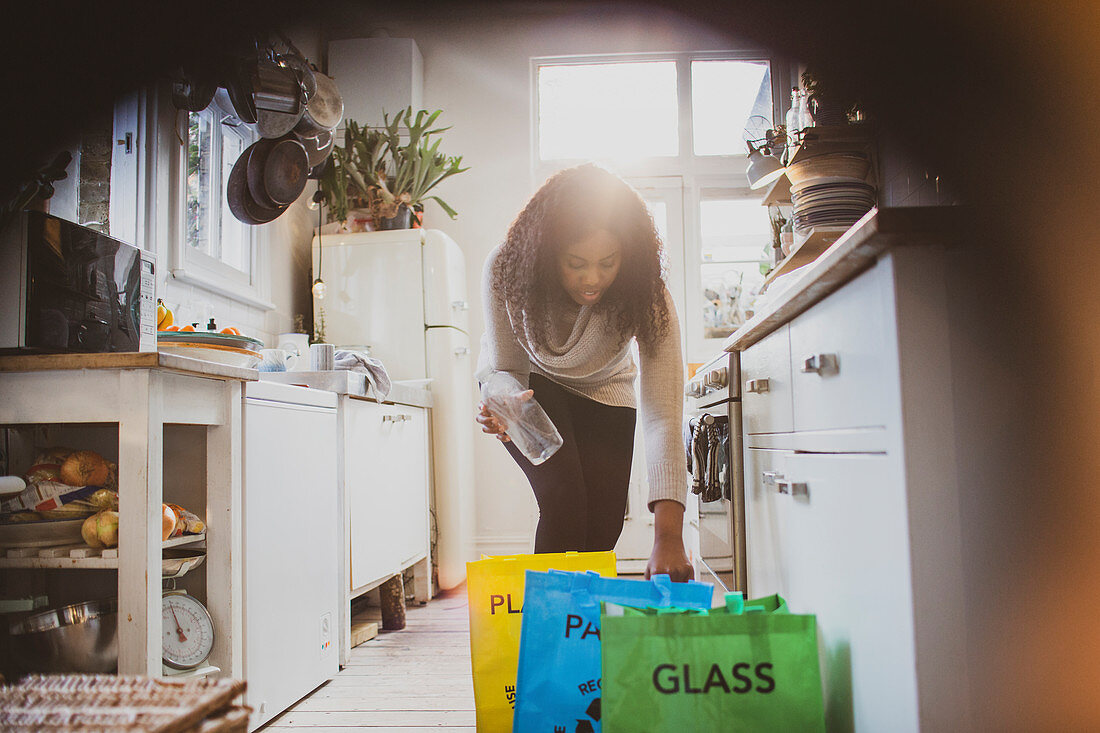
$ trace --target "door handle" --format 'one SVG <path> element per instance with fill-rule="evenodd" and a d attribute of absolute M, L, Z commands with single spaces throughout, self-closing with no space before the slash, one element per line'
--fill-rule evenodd
<path fill-rule="evenodd" d="M 821 376 L 828 374 L 835 374 L 839 372 L 839 363 L 836 353 L 821 353 L 809 356 L 804 359 L 801 368 L 801 373 L 815 373 Z"/>
<path fill-rule="evenodd" d="M 466 311 L 469 309 L 469 305 L 467 301 L 463 300 L 457 300 L 451 302 L 451 306 L 453 310 L 460 311 Z"/>
<path fill-rule="evenodd" d="M 770 391 L 770 382 L 768 378 L 762 378 L 760 379 L 751 379 L 746 382 L 746 393 L 762 394 Z"/>
<path fill-rule="evenodd" d="M 470 351 L 469 347 L 456 347 L 453 352 L 455 356 L 462 356 L 469 355 Z"/>
<path fill-rule="evenodd" d="M 776 471 L 764 471 L 762 474 L 762 481 L 765 486 L 773 486 L 777 485 L 777 482 L 783 479 L 783 475 Z"/>
<path fill-rule="evenodd" d="M 394 415 L 383 415 L 382 420 L 383 424 L 388 423 L 400 423 L 412 420 L 412 416 L 408 414 L 396 414 Z"/>

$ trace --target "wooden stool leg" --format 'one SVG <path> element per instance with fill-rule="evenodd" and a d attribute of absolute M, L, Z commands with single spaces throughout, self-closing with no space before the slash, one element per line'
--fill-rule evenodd
<path fill-rule="evenodd" d="M 406 625 L 403 579 L 401 574 L 397 574 L 388 580 L 380 586 L 380 601 L 383 630 L 391 631 L 404 629 Z"/>

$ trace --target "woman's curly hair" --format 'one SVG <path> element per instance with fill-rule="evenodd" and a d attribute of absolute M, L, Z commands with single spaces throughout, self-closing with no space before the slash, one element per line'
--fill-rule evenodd
<path fill-rule="evenodd" d="M 651 344 L 667 333 L 671 316 L 664 296 L 663 249 L 649 210 L 640 195 L 621 178 L 599 166 L 591 163 L 559 171 L 545 182 L 511 224 L 493 266 L 490 283 L 514 314 L 523 313 L 529 339 L 545 348 L 549 332 L 551 304 L 563 296 L 558 269 L 558 255 L 565 247 L 598 230 L 606 230 L 622 244 L 621 266 L 617 276 L 596 307 L 608 309 L 624 340 L 636 335 L 640 343 Z"/>

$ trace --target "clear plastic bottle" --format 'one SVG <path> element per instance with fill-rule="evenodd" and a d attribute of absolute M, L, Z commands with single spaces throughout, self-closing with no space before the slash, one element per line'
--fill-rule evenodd
<path fill-rule="evenodd" d="M 504 426 L 505 431 L 516 447 L 534 466 L 544 462 L 559 450 L 564 440 L 545 412 L 532 396 L 525 394 L 527 391 L 520 382 L 507 372 L 492 372 L 482 384 L 482 398 L 485 405 Z"/>

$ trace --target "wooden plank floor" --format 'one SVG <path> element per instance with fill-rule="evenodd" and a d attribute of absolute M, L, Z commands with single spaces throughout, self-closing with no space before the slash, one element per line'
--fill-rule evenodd
<path fill-rule="evenodd" d="M 476 730 L 470 661 L 470 647 L 466 591 L 464 585 L 434 599 L 425 606 L 407 608 L 407 628 L 395 632 L 379 631 L 379 636 L 353 649 L 349 664 L 334 678 L 263 727 L 263 733 L 306 728 L 312 733 L 365 729 L 403 733 Z"/>

